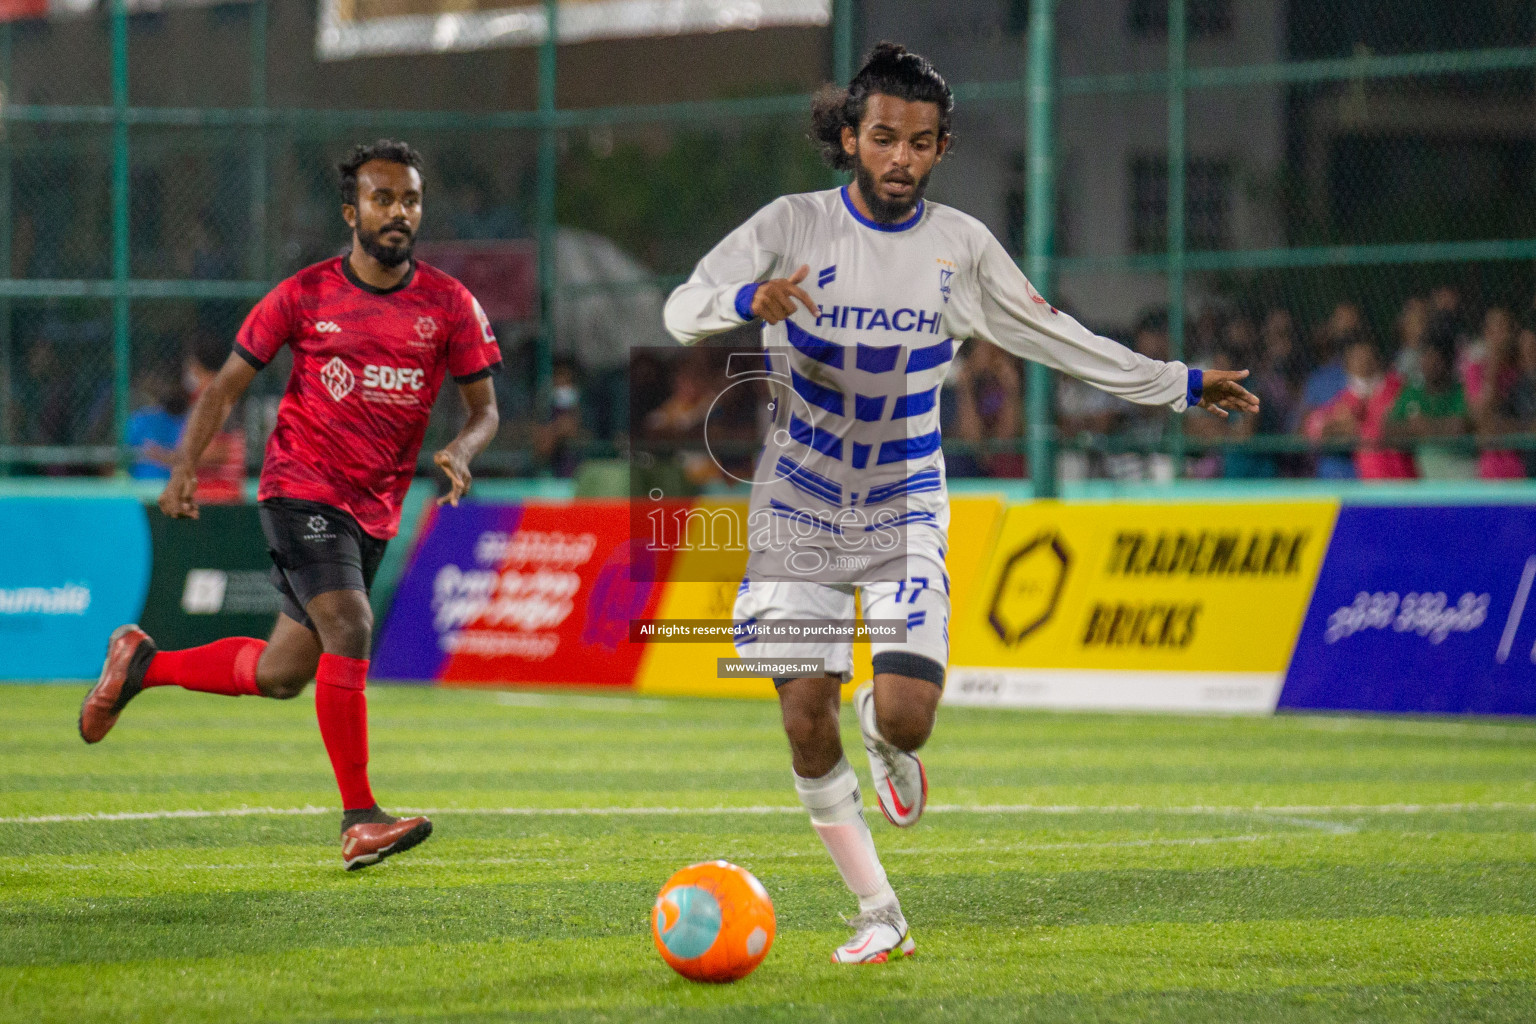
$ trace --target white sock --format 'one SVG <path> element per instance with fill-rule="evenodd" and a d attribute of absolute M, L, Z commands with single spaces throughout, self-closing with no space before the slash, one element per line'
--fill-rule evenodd
<path fill-rule="evenodd" d="M 844 757 L 827 775 L 810 780 L 795 774 L 796 791 L 803 805 L 808 809 L 813 826 L 821 838 L 847 886 L 858 898 L 861 912 L 897 903 L 897 899 L 876 852 L 871 833 L 865 821 L 858 779 Z"/>

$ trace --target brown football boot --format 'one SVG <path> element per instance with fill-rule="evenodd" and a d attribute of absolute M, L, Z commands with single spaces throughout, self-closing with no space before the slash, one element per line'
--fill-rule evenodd
<path fill-rule="evenodd" d="M 119 626 L 111 635 L 106 657 L 97 683 L 87 695 L 82 705 L 78 721 L 79 733 L 86 743 L 96 744 L 112 729 L 125 705 L 141 692 L 145 672 L 157 649 L 148 635 L 136 623 Z"/>
<path fill-rule="evenodd" d="M 385 858 L 412 848 L 432 835 L 432 823 L 426 817 L 393 818 L 375 807 L 367 820 L 345 827 L 341 835 L 342 857 L 346 870 L 357 870 L 376 863 Z M 360 812 L 348 812 L 349 817 Z"/>

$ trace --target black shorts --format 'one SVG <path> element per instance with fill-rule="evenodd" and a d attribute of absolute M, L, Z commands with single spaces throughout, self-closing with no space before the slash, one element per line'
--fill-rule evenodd
<path fill-rule="evenodd" d="M 285 498 L 270 498 L 259 503 L 259 516 L 274 566 L 270 578 L 283 597 L 282 613 L 312 630 L 314 626 L 303 609 L 318 594 L 339 590 L 369 591 L 388 543 L 364 532 L 351 514 L 319 502 Z"/>

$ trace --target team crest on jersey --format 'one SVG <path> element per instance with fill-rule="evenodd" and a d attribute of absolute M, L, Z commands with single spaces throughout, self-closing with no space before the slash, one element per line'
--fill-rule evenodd
<path fill-rule="evenodd" d="M 951 295 L 951 281 L 955 272 L 955 263 L 940 257 L 937 261 L 939 265 L 939 283 L 942 300 L 947 303 Z"/>
<path fill-rule="evenodd" d="M 475 314 L 482 331 L 483 340 L 488 343 L 495 344 L 496 340 L 490 321 L 477 299 L 471 297 Z"/>
<path fill-rule="evenodd" d="M 431 341 L 438 332 L 438 322 L 432 316 L 420 316 L 415 323 L 415 331 L 422 341 Z"/>
<path fill-rule="evenodd" d="M 356 385 L 355 375 L 337 355 L 324 365 L 320 372 L 321 381 L 335 401 L 340 402 L 350 394 Z"/>

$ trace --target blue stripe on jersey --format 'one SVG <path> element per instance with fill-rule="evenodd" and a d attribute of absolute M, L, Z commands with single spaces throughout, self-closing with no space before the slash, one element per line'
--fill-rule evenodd
<path fill-rule="evenodd" d="M 740 647 L 756 642 L 758 638 L 756 635 L 744 635 L 749 633 L 749 627 L 758 621 L 756 616 L 742 620 L 733 625 L 733 642 L 735 646 Z"/>
<path fill-rule="evenodd" d="M 894 402 L 891 419 L 895 420 L 923 414 L 932 410 L 936 405 L 939 387 L 935 387 L 923 392 L 899 395 Z"/>
<path fill-rule="evenodd" d="M 880 530 L 897 528 L 901 526 L 923 523 L 937 523 L 937 517 L 935 513 L 924 511 L 914 511 L 899 516 L 888 518 L 880 518 L 879 521 L 865 527 L 865 532 L 875 532 Z"/>
<path fill-rule="evenodd" d="M 941 439 L 938 429 L 927 434 L 884 442 L 880 446 L 876 465 L 883 465 L 896 462 L 909 461 L 925 457 L 940 449 Z"/>
<path fill-rule="evenodd" d="M 946 339 L 938 344 L 921 348 L 914 348 L 909 351 L 906 369 L 907 374 L 929 369 L 943 365 L 951 360 L 954 352 L 953 339 Z"/>
<path fill-rule="evenodd" d="M 792 414 L 789 428 L 792 439 L 834 459 L 841 460 L 843 449 L 842 439 L 826 430 L 817 430 L 797 416 Z"/>
<path fill-rule="evenodd" d="M 940 471 L 936 468 L 920 471 L 900 481 L 872 487 L 867 495 L 866 504 L 879 504 L 897 495 L 942 490 L 942 480 Z"/>
<path fill-rule="evenodd" d="M 843 347 L 820 337 L 810 334 L 787 318 L 784 322 L 791 345 L 803 354 L 814 360 L 839 369 L 844 367 L 844 351 Z"/>
<path fill-rule="evenodd" d="M 787 480 L 797 489 L 812 496 L 836 504 L 841 504 L 842 490 L 838 483 L 813 471 L 785 456 L 781 456 L 776 466 L 776 470 L 781 477 Z"/>
<path fill-rule="evenodd" d="M 920 610 L 909 613 L 907 617 L 907 629 L 914 629 L 924 624 L 926 620 L 926 612 Z"/>
<path fill-rule="evenodd" d="M 839 391 L 826 387 L 807 378 L 791 368 L 792 385 L 797 394 L 811 404 L 817 406 L 837 415 L 844 415 L 844 405 L 843 394 Z"/>
<path fill-rule="evenodd" d="M 855 394 L 855 415 L 858 420 L 865 421 L 879 421 L 883 416 L 886 399 L 886 396 L 868 396 L 860 394 Z"/>
<path fill-rule="evenodd" d="M 852 442 L 852 465 L 854 469 L 861 469 L 865 468 L 872 446 L 868 444 L 864 444 Z"/>
<path fill-rule="evenodd" d="M 770 499 L 770 506 L 775 515 L 793 520 L 812 523 L 824 531 L 841 536 L 843 532 L 839 526 L 806 510 L 796 508 L 776 499 Z"/>
<path fill-rule="evenodd" d="M 904 346 L 869 346 L 861 343 L 857 345 L 856 364 L 858 369 L 865 372 L 878 373 L 888 372 L 895 368 L 898 356 Z"/>

